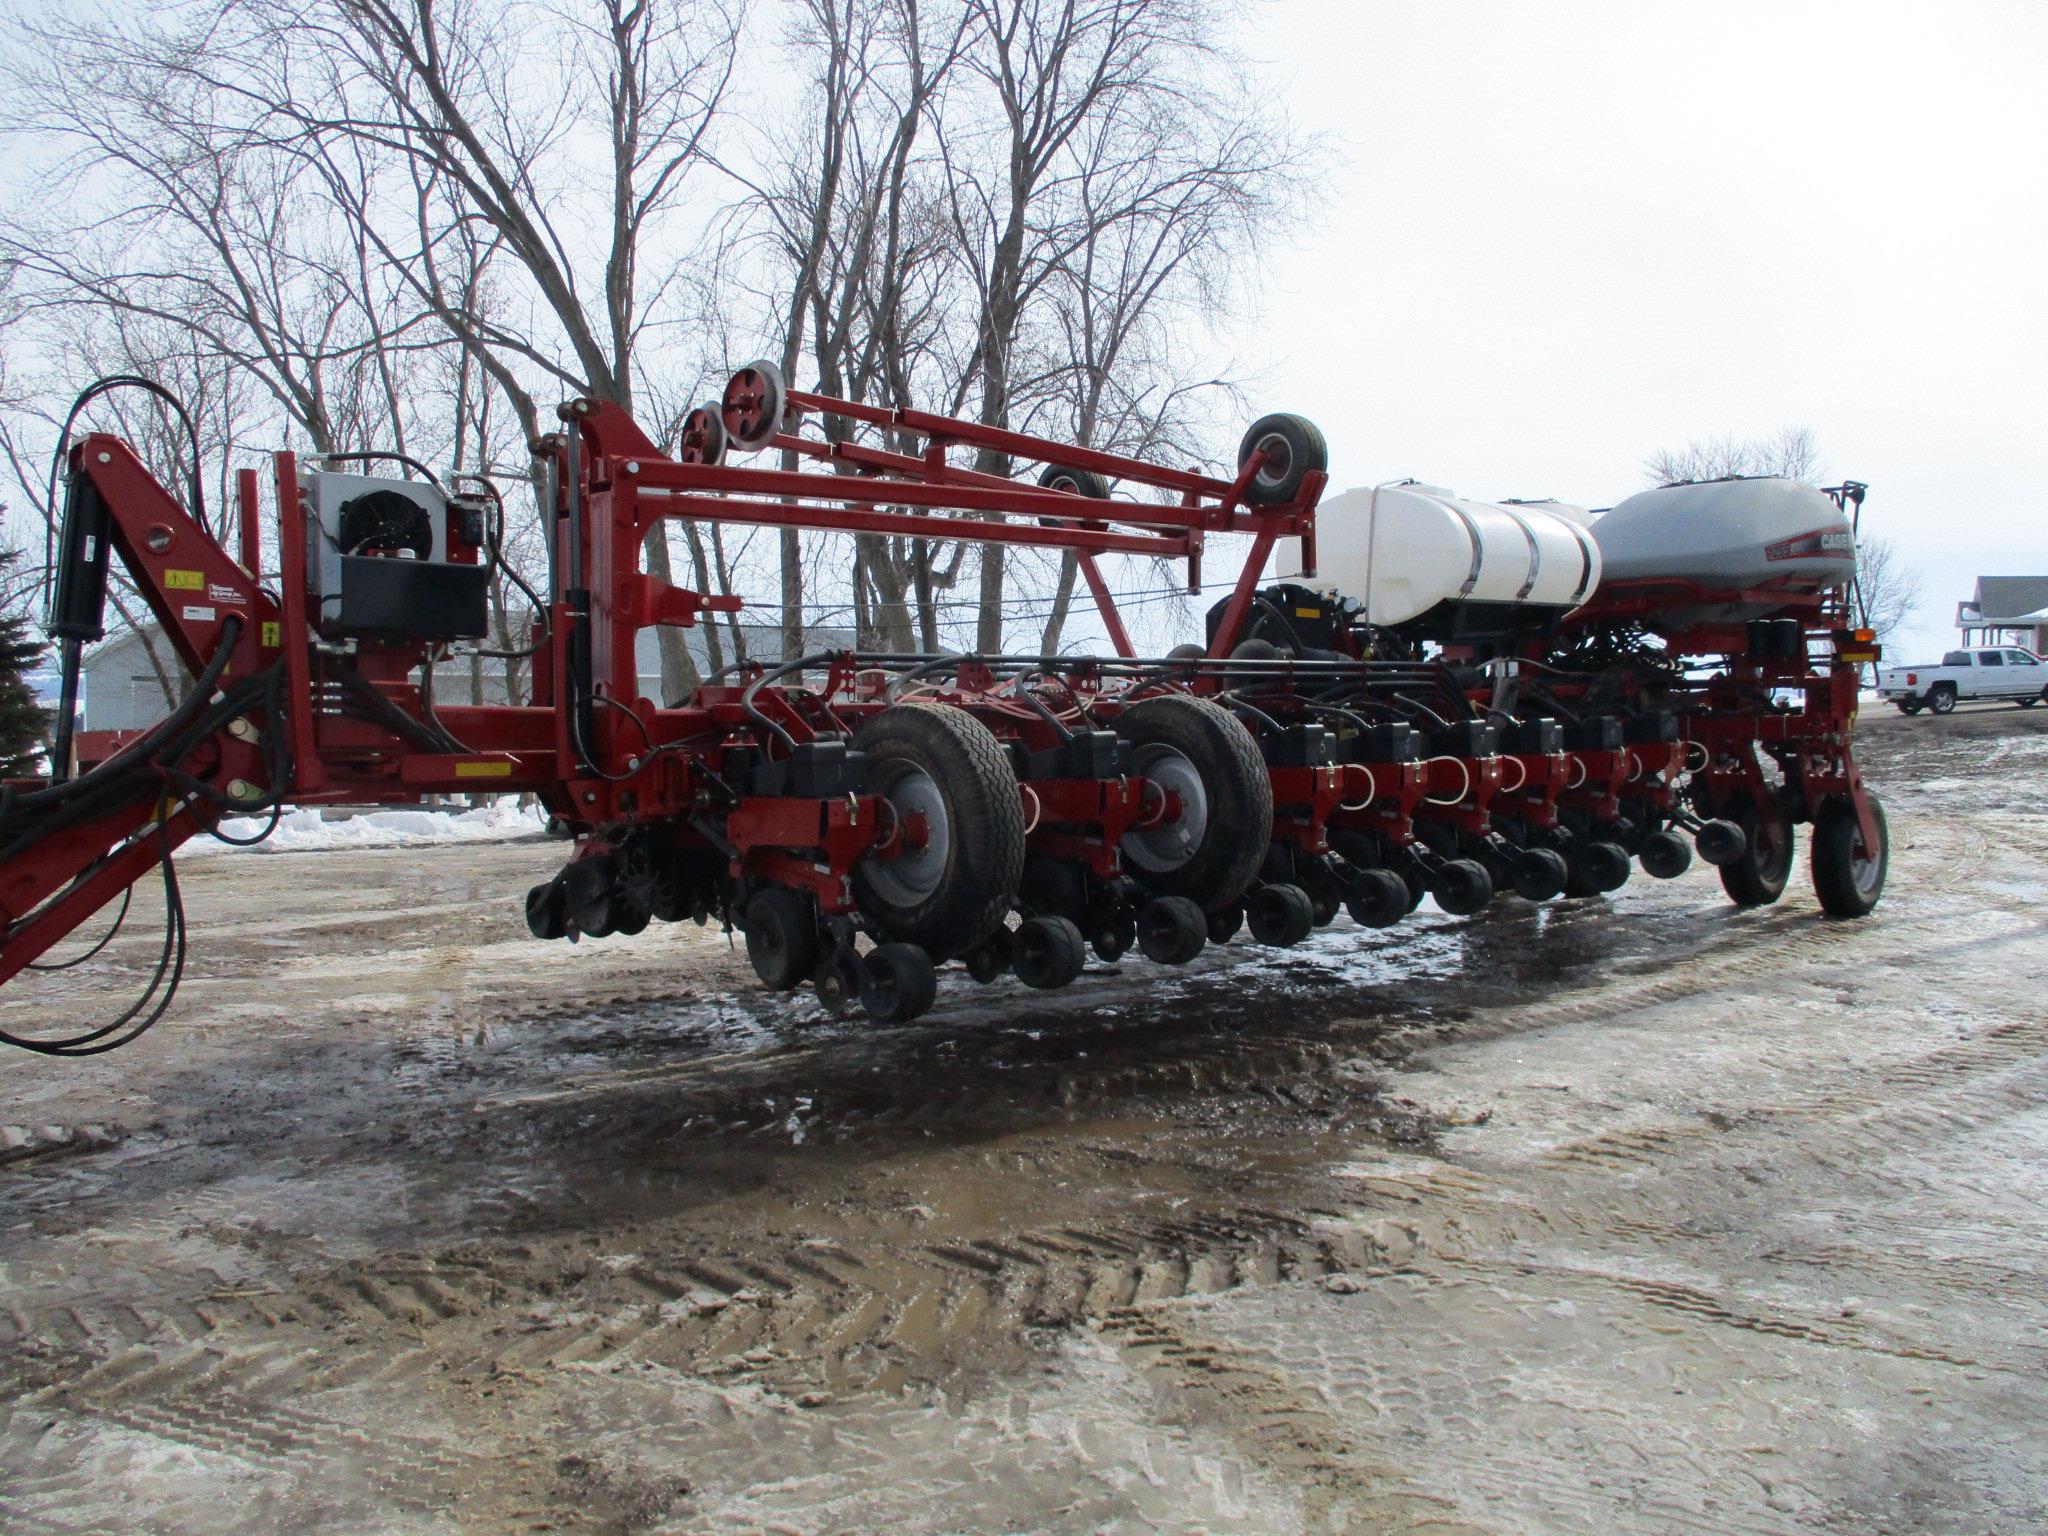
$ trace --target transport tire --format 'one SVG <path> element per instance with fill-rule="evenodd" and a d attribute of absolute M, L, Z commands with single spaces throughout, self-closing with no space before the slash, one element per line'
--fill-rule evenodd
<path fill-rule="evenodd" d="M 1669 831 L 1658 831 L 1645 836 L 1637 857 L 1645 872 L 1660 880 L 1672 879 L 1684 874 L 1692 863 L 1693 847 L 1684 839 Z"/>
<path fill-rule="evenodd" d="M 1220 911 L 1243 898 L 1271 842 L 1273 811 L 1271 782 L 1256 741 L 1238 720 L 1217 704 L 1182 693 L 1147 698 L 1123 712 L 1114 723 L 1118 735 L 1131 745 L 1126 771 L 1159 784 L 1179 797 L 1181 811 L 1175 821 L 1154 827 L 1134 827 L 1123 835 L 1120 846 L 1126 870 L 1148 890 L 1192 899 L 1204 912 Z"/>
<path fill-rule="evenodd" d="M 1147 902 L 1137 913 L 1137 939 L 1140 950 L 1149 959 L 1159 964 L 1183 965 L 1198 957 L 1207 944 L 1207 916 L 1193 900 L 1179 896 L 1163 896 Z"/>
<path fill-rule="evenodd" d="M 877 1023 L 906 1023 L 929 1010 L 936 998 L 936 975 L 931 959 L 922 949 L 907 943 L 885 943 L 863 956 L 859 992 L 862 1007 Z"/>
<path fill-rule="evenodd" d="M 1628 854 L 1620 845 L 1606 841 L 1587 841 L 1573 844 L 1566 857 L 1569 874 L 1564 894 L 1575 899 L 1583 899 L 1612 892 L 1626 884 L 1632 867 Z"/>
<path fill-rule="evenodd" d="M 1207 939 L 1209 943 L 1226 944 L 1242 929 L 1245 921 L 1245 911 L 1242 904 L 1234 903 L 1218 912 L 1207 914 L 1206 919 Z"/>
<path fill-rule="evenodd" d="M 1242 439 L 1237 462 L 1241 470 L 1257 451 L 1264 450 L 1267 458 L 1246 489 L 1246 501 L 1254 505 L 1279 505 L 1293 501 L 1308 473 L 1327 471 L 1328 451 L 1322 432 L 1311 422 L 1302 416 L 1282 413 L 1265 416 L 1253 423 Z"/>
<path fill-rule="evenodd" d="M 749 962 L 762 983 L 774 991 L 791 991 L 817 971 L 821 950 L 813 902 L 796 891 L 785 887 L 770 887 L 753 894 L 740 917 Z"/>
<path fill-rule="evenodd" d="M 1949 683 L 1938 683 L 1931 688 L 1927 696 L 1926 703 L 1929 710 L 1936 715 L 1948 715 L 1954 711 L 1957 701 L 1957 692 L 1955 686 Z"/>
<path fill-rule="evenodd" d="M 1702 860 L 1712 866 L 1719 867 L 1742 857 L 1748 847 L 1747 837 L 1742 827 L 1733 821 L 1718 818 L 1703 822 L 1695 835 L 1695 849 Z"/>
<path fill-rule="evenodd" d="M 1454 916 L 1471 916 L 1483 910 L 1494 894 L 1491 878 L 1483 865 L 1469 859 L 1452 859 L 1445 863 L 1432 882 L 1430 893 L 1445 912 Z"/>
<path fill-rule="evenodd" d="M 936 960 L 959 955 L 986 939 L 1015 904 L 1024 864 L 1025 835 L 1016 779 L 1006 752 L 988 729 L 963 711 L 944 705 L 895 704 L 871 718 L 856 733 L 855 747 L 867 756 L 873 792 L 888 802 L 899 817 L 924 816 L 926 824 L 925 844 L 894 859 L 864 858 L 853 869 L 854 892 L 864 917 L 885 940 L 917 944 Z"/>
<path fill-rule="evenodd" d="M 1093 471 L 1049 465 L 1038 476 L 1038 484 L 1044 489 L 1067 492 L 1090 499 L 1107 500 L 1111 495 L 1111 486 L 1103 476 Z"/>
<path fill-rule="evenodd" d="M 1247 925 L 1254 942 L 1267 946 L 1288 947 L 1299 943 L 1310 935 L 1315 927 L 1313 903 L 1307 892 L 1298 886 L 1284 883 L 1264 885 L 1251 893 L 1246 902 Z"/>
<path fill-rule="evenodd" d="M 1347 893 L 1346 908 L 1352 918 L 1362 926 L 1378 929 L 1396 925 L 1412 911 L 1411 894 L 1407 883 L 1393 870 L 1374 868 L 1357 872 Z"/>
<path fill-rule="evenodd" d="M 1531 902 L 1542 902 L 1556 898 L 1564 892 L 1569 878 L 1569 868 L 1564 857 L 1554 850 L 1545 848 L 1525 849 L 1514 858 L 1509 870 L 1509 882 L 1514 893 Z"/>
<path fill-rule="evenodd" d="M 751 453 L 767 446 L 784 424 L 787 406 L 787 388 L 778 364 L 765 360 L 755 360 L 732 374 L 721 399 L 720 413 L 728 446 Z"/>
<path fill-rule="evenodd" d="M 1752 800 L 1739 799 L 1730 805 L 1728 818 L 1744 831 L 1745 845 L 1742 855 L 1719 867 L 1725 893 L 1739 906 L 1754 907 L 1776 903 L 1786 888 L 1794 858 L 1795 844 L 1793 828 L 1789 818 L 1775 805 L 1761 812 Z"/>
<path fill-rule="evenodd" d="M 1845 796 L 1832 797 L 1822 804 L 1814 826 L 1810 850 L 1811 875 L 1817 897 L 1826 914 L 1840 918 L 1860 918 L 1868 915 L 1881 899 L 1888 867 L 1888 832 L 1881 802 L 1866 790 L 1879 838 L 1879 846 L 1872 854 L 1859 853 L 1857 821 L 1852 802 Z"/>
<path fill-rule="evenodd" d="M 1021 923 L 1013 936 L 1011 966 L 1020 981 L 1035 989 L 1054 989 L 1070 985 L 1085 967 L 1086 951 L 1080 929 L 1069 920 L 1061 917 L 1034 917 Z"/>

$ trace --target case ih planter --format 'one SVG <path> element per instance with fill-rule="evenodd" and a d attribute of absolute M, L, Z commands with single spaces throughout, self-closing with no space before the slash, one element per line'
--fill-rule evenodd
<path fill-rule="evenodd" d="M 1694 832 L 1739 901 L 1770 900 L 1784 887 L 1793 818 L 1816 821 L 1815 880 L 1830 912 L 1868 911 L 1883 883 L 1883 824 L 1848 755 L 1855 646 L 1809 664 L 1805 638 L 1838 618 L 1824 592 L 1778 593 L 1764 618 L 1657 632 L 1658 615 L 1698 586 L 1601 588 L 1589 605 L 1596 554 L 1573 581 L 1529 581 L 1520 600 L 1446 601 L 1396 623 L 1372 623 L 1366 601 L 1262 579 L 1277 546 L 1313 574 L 1326 452 L 1319 432 L 1297 416 L 1267 416 L 1247 432 L 1227 481 L 957 420 L 795 391 L 758 363 L 686 420 L 679 457 L 665 456 L 617 406 L 575 400 L 536 449 L 553 507 L 528 706 L 436 705 L 427 682 L 439 647 L 484 636 L 484 594 L 504 515 L 494 492 L 304 468 L 279 454 L 271 475 L 284 580 L 272 594 L 254 576 L 261 498 L 255 473 L 241 473 L 239 559 L 119 439 L 96 433 L 72 445 L 52 629 L 64 652 L 66 691 L 57 758 L 65 764 L 80 645 L 100 636 L 110 559 L 118 557 L 196 684 L 179 708 L 79 776 L 10 785 L 0 806 L 0 982 L 16 974 L 154 870 L 167 889 L 163 954 L 144 996 L 107 1025 L 11 1042 L 54 1054 L 92 1054 L 132 1039 L 163 1013 L 182 967 L 186 939 L 171 856 L 186 837 L 288 803 L 407 803 L 445 792 L 533 793 L 575 837 L 574 857 L 527 896 L 527 923 L 544 939 L 641 931 L 649 922 L 719 918 L 740 930 L 762 983 L 903 1021 L 933 1005 L 936 967 L 957 960 L 975 980 L 1063 986 L 1094 953 L 1184 964 L 1212 941 L 1296 942 L 1343 910 L 1372 927 L 1396 923 L 1430 893 L 1447 912 L 1474 913 L 1502 888 L 1533 900 L 1613 889 L 1638 857 L 1653 874 L 1678 874 Z M 671 517 L 1072 550 L 1117 654 L 1099 658 L 828 653 L 727 670 L 672 706 L 640 696 L 635 638 L 648 625 L 692 625 L 739 602 L 666 584 L 641 569 L 645 535 Z M 1182 562 L 1196 591 L 1207 537 L 1249 534 L 1244 573 L 1211 615 L 1209 646 L 1137 659 L 1095 558 L 1116 551 Z M 1045 466 L 1033 484 L 953 464 L 952 449 L 987 450 Z M 760 449 L 793 455 L 792 471 L 729 462 Z M 850 440 L 863 427 L 922 448 L 900 453 Z M 1108 499 L 1113 480 L 1156 499 Z M 1681 656 L 1718 657 L 1710 673 L 1687 670 Z"/>

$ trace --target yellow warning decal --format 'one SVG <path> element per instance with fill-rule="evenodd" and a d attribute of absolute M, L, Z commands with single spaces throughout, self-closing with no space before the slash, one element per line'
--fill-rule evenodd
<path fill-rule="evenodd" d="M 205 579 L 203 573 L 199 571 L 167 568 L 163 575 L 163 585 L 169 590 L 205 590 Z"/>
<path fill-rule="evenodd" d="M 1297 607 L 1294 611 L 1294 617 L 1304 619 L 1318 619 L 1322 616 L 1320 608 L 1305 608 Z"/>
<path fill-rule="evenodd" d="M 501 778 L 510 776 L 514 765 L 510 761 L 500 760 L 466 761 L 455 764 L 455 777 L 459 779 L 480 778 Z"/>
<path fill-rule="evenodd" d="M 261 624 L 260 644 L 264 647 L 274 648 L 281 646 L 281 623 L 277 621 L 266 621 Z"/>

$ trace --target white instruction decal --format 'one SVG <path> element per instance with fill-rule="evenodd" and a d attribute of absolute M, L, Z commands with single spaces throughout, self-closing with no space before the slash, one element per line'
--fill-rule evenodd
<path fill-rule="evenodd" d="M 182 614 L 183 620 L 197 622 L 212 622 L 216 620 L 216 611 L 213 607 L 193 606 L 188 606 L 183 607 Z"/>

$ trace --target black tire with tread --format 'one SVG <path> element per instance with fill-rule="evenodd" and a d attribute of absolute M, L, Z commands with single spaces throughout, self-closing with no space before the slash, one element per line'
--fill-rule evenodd
<path fill-rule="evenodd" d="M 1021 803 L 1010 758 L 994 734 L 966 712 L 944 705 L 908 703 L 890 706 L 861 725 L 854 746 L 868 757 L 872 779 L 880 787 L 892 763 L 905 762 L 927 773 L 944 796 L 951 824 L 950 862 L 937 890 L 913 907 L 897 909 L 878 895 L 857 863 L 853 873 L 854 892 L 864 916 L 879 934 L 890 940 L 917 944 L 937 961 L 953 957 L 983 941 L 1015 905 L 1024 865 L 1025 837 Z"/>
<path fill-rule="evenodd" d="M 1759 834 L 1762 829 L 1761 814 L 1754 802 L 1744 797 L 1725 805 L 1721 815 L 1741 828 L 1747 842 L 1741 855 L 1718 868 L 1725 893 L 1740 907 L 1755 907 L 1773 904 L 1784 894 L 1795 857 L 1795 839 L 1792 825 L 1781 809 L 1774 806 L 1768 812 L 1782 836 L 1782 844 L 1776 851 L 1763 850 Z"/>
<path fill-rule="evenodd" d="M 1237 462 L 1241 469 L 1262 442 L 1274 441 L 1284 446 L 1285 462 L 1262 467 L 1247 486 L 1245 500 L 1252 505 L 1282 505 L 1295 499 L 1307 474 L 1328 470 L 1328 449 L 1322 432 L 1308 418 L 1288 413 L 1277 413 L 1255 420 L 1242 439 Z"/>
<path fill-rule="evenodd" d="M 1853 919 L 1867 916 L 1881 899 L 1888 867 L 1888 831 L 1881 802 L 1866 790 L 1879 838 L 1874 879 L 1858 885 L 1855 854 L 1859 834 L 1853 804 L 1846 796 L 1832 797 L 1823 803 L 1814 822 L 1809 853 L 1812 883 L 1823 910 L 1832 917 Z"/>
<path fill-rule="evenodd" d="M 1238 719 L 1213 702 L 1183 694 L 1167 694 L 1145 699 L 1125 710 L 1114 722 L 1119 738 L 1137 745 L 1160 744 L 1179 752 L 1196 768 L 1208 800 L 1208 823 L 1201 843 L 1176 871 L 1147 871 L 1128 860 L 1125 868 L 1140 884 L 1164 894 L 1190 897 L 1207 913 L 1218 912 L 1240 901 L 1257 873 L 1271 839 L 1273 812 L 1271 780 L 1256 741 Z"/>

